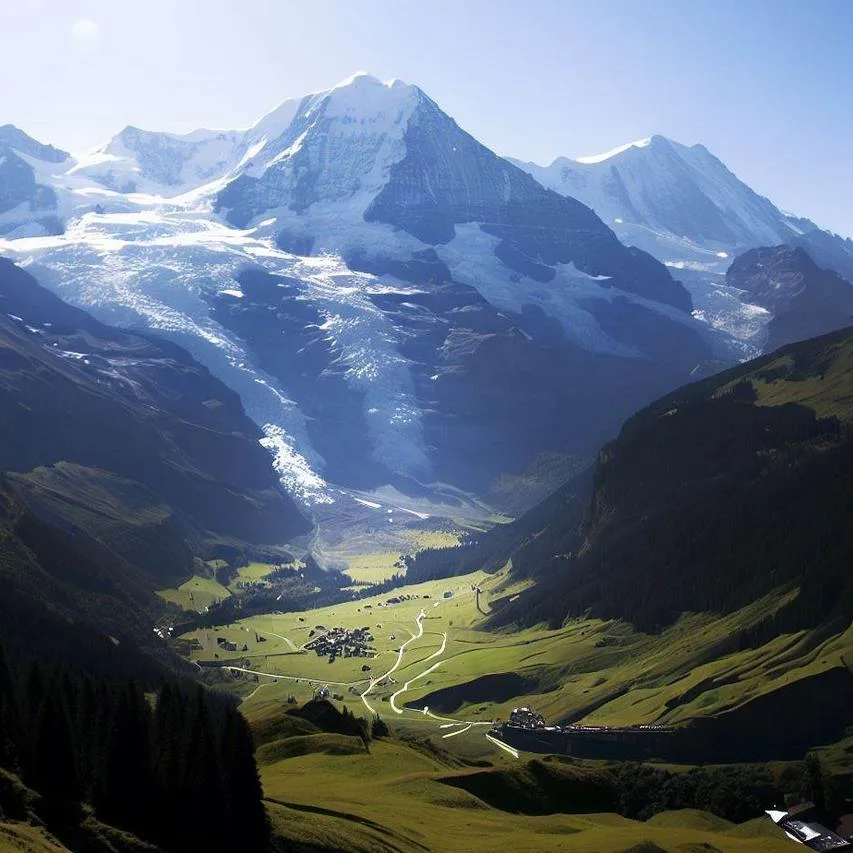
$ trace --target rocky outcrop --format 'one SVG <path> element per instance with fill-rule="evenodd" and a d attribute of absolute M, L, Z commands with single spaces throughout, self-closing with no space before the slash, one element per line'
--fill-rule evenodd
<path fill-rule="evenodd" d="M 52 234 L 61 233 L 62 226 L 57 215 L 58 201 L 56 193 L 50 186 L 40 183 L 35 169 L 24 157 L 28 157 L 49 164 L 63 163 L 69 157 L 67 153 L 53 147 L 38 142 L 14 126 L 8 124 L 0 127 L 0 235 L 8 234 L 23 226 L 30 232 Z"/>
<path fill-rule="evenodd" d="M 738 257 L 727 271 L 726 284 L 742 291 L 742 301 L 758 305 L 770 311 L 774 315 L 769 325 L 766 349 L 773 350 L 780 346 L 809 338 L 853 324 L 853 286 L 834 271 L 820 268 L 804 249 L 785 246 L 753 249 Z"/>

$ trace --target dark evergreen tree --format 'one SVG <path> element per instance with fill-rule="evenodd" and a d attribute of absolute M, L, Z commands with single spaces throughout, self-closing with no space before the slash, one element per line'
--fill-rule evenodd
<path fill-rule="evenodd" d="M 151 712 L 144 696 L 134 683 L 130 683 L 119 693 L 112 713 L 103 765 L 95 789 L 95 804 L 99 814 L 105 821 L 130 828 L 145 827 L 149 822 L 153 813 L 153 775 L 151 770 L 152 738 Z"/>
<path fill-rule="evenodd" d="M 375 714 L 372 721 L 371 728 L 371 738 L 376 739 L 390 736 L 390 730 L 387 724 L 380 716 L 379 714 Z"/>
<path fill-rule="evenodd" d="M 34 720 L 42 706 L 45 695 L 45 677 L 42 669 L 37 663 L 30 667 L 28 675 L 25 683 L 24 694 L 21 699 L 23 707 L 23 716 L 25 719 Z"/>
<path fill-rule="evenodd" d="M 78 770 L 82 795 L 85 800 L 93 800 L 97 777 L 103 765 L 102 751 L 103 729 L 99 724 L 101 701 L 95 684 L 88 678 L 84 678 L 80 686 L 75 717 L 75 741 L 78 746 Z"/>
<path fill-rule="evenodd" d="M 228 811 L 232 844 L 247 850 L 260 851 L 265 849 L 269 841 L 269 827 L 262 799 L 263 795 L 260 779 L 254 757 L 254 746 L 249 728 L 243 716 L 235 709 L 229 709 L 226 716 L 223 742 L 224 764 L 227 782 Z"/>
<path fill-rule="evenodd" d="M 186 702 L 180 691 L 167 682 L 158 694 L 154 719 L 155 760 L 153 772 L 156 806 L 162 833 L 167 836 L 176 833 L 180 825 L 182 807 L 187 795 L 182 783 L 186 775 L 186 751 L 185 728 Z"/>
<path fill-rule="evenodd" d="M 79 798 L 77 762 L 69 715 L 60 690 L 55 688 L 46 693 L 36 717 L 36 721 L 33 727 L 30 748 L 30 765 L 27 780 L 31 786 L 45 797 L 58 803 L 76 802 Z"/>
<path fill-rule="evenodd" d="M 18 766 L 18 746 L 21 735 L 20 721 L 17 708 L 17 698 L 12 673 L 8 665 L 4 649 L 0 645 L 0 767 L 15 770 Z"/>
<path fill-rule="evenodd" d="M 824 786 L 824 776 L 820 761 L 814 753 L 809 753 L 806 757 L 804 762 L 801 786 L 801 794 L 804 799 L 810 800 L 821 810 L 825 809 L 826 805 Z"/>
<path fill-rule="evenodd" d="M 216 821 L 221 821 L 226 813 L 224 770 L 216 723 L 217 708 L 206 690 L 199 685 L 190 701 L 186 725 L 188 749 L 183 769 L 182 787 L 185 800 L 184 822 L 188 821 L 194 828 L 193 834 L 209 832 L 208 842 L 214 842 L 218 835 L 216 825 L 211 823 L 211 816 L 216 815 Z"/>
<path fill-rule="evenodd" d="M 82 802 L 93 804 L 97 818 L 154 842 L 165 851 L 204 850 L 214 853 L 248 850 L 261 852 L 268 847 L 269 834 L 250 730 L 231 699 L 197 686 L 164 683 L 152 706 L 141 686 L 133 682 L 95 681 L 67 668 L 23 667 L 11 670 L 0 647 L 0 766 L 15 768 L 19 755 L 22 780 L 41 795 L 39 814 L 69 848 L 77 850 Z"/>

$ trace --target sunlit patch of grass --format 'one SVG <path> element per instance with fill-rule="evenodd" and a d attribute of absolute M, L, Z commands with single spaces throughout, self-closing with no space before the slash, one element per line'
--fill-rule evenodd
<path fill-rule="evenodd" d="M 213 579 L 200 576 L 195 576 L 175 589 L 160 590 L 157 594 L 166 601 L 176 604 L 185 610 L 201 612 L 214 603 L 225 599 L 231 596 L 231 592 L 224 586 Z"/>

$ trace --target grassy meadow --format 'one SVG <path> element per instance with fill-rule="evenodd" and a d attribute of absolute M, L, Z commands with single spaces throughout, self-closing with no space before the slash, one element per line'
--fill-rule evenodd
<path fill-rule="evenodd" d="M 215 580 L 204 576 L 194 575 L 191 579 L 174 589 L 159 590 L 157 594 L 165 601 L 180 606 L 183 610 L 202 612 L 213 603 L 228 598 L 231 594 L 230 590 Z"/>
<path fill-rule="evenodd" d="M 530 582 L 514 582 L 507 567 L 492 576 L 483 572 L 403 587 L 393 591 L 303 612 L 269 613 L 186 635 L 197 642 L 191 658 L 236 668 L 223 676 L 243 697 L 242 709 L 259 739 L 258 759 L 270 819 L 280 843 L 314 844 L 317 850 L 392 851 L 492 851 L 508 844 L 515 851 L 569 850 L 584 853 L 715 853 L 790 852 L 790 842 L 764 817 L 737 826 L 703 811 L 664 812 L 645 822 L 587 809 L 573 799 L 551 814 L 528 814 L 513 805 L 513 796 L 534 797 L 542 759 L 504 753 L 484 736 L 492 719 L 505 719 L 514 705 L 531 704 L 551 722 L 566 720 L 610 726 L 657 722 L 675 724 L 736 709 L 780 687 L 846 666 L 853 660 L 853 629 L 831 636 L 805 631 L 780 637 L 756 647 L 739 647 L 732 639 L 771 616 L 797 593 L 777 591 L 730 615 L 687 614 L 660 635 L 643 634 L 616 620 L 574 619 L 555 630 L 540 624 L 523 630 L 486 630 L 491 599 L 526 594 Z M 368 754 L 358 738 L 296 728 L 286 711 L 308 701 L 320 685 L 328 685 L 336 706 L 370 719 L 374 711 L 391 727 L 392 738 L 374 739 Z M 336 626 L 371 629 L 376 657 L 326 659 L 304 648 L 309 641 Z M 847 770 L 851 759 L 842 744 L 824 757 Z M 464 778 L 485 771 L 486 797 Z M 216 642 L 223 638 L 237 645 L 237 652 L 227 652 Z"/>
<path fill-rule="evenodd" d="M 262 779 L 269 813 L 277 833 L 285 839 L 328 846 L 322 849 L 357 851 L 465 851 L 486 853 L 503 848 L 530 853 L 567 850 L 585 853 L 620 853 L 626 851 L 689 853 L 714 850 L 723 853 L 790 853 L 789 840 L 764 817 L 738 826 L 705 812 L 689 810 L 661 813 L 644 822 L 627 819 L 612 813 L 570 814 L 513 814 L 511 800 L 506 809 L 494 808 L 456 784 L 461 777 L 478 771 L 447 755 L 394 739 L 374 741 L 369 754 L 355 741 L 350 752 L 327 748 L 328 735 L 314 734 L 299 739 L 317 740 L 316 751 L 265 762 L 263 747 L 259 755 Z M 492 757 L 497 773 L 514 760 L 500 755 Z M 567 813 L 578 805 L 565 803 Z"/>
<path fill-rule="evenodd" d="M 658 636 L 639 633 L 623 622 L 591 619 L 571 620 L 555 631 L 539 625 L 520 631 L 484 631 L 490 595 L 505 594 L 505 570 L 494 575 L 481 573 L 402 587 L 393 592 L 303 612 L 273 613 L 188 635 L 199 642 L 192 659 L 228 661 L 257 673 L 257 691 L 247 705 L 255 701 L 280 701 L 290 694 L 304 700 L 319 682 L 335 686 L 354 707 L 365 709 L 358 694 L 370 679 L 392 668 L 401 644 L 408 641 L 403 657 L 387 681 L 374 685 L 369 704 L 379 709 L 407 682 L 412 682 L 396 703 L 421 709 L 436 691 L 458 687 L 457 698 L 440 697 L 448 715 L 479 723 L 505 717 L 518 704 L 531 704 L 551 722 L 566 720 L 605 725 L 625 725 L 655 722 L 673 724 L 730 710 L 791 682 L 809 678 L 853 661 L 853 630 L 826 638 L 806 631 L 779 637 L 757 648 L 733 649 L 731 638 L 775 612 L 796 593 L 771 594 L 726 617 L 688 614 Z M 302 648 L 313 638 L 336 625 L 348 628 L 368 627 L 374 638 L 375 658 L 339 658 L 332 662 Z M 416 726 L 431 725 L 412 710 L 399 715 L 388 710 L 391 716 Z M 238 652 L 227 653 L 217 646 L 217 637 L 236 643 Z M 422 636 L 412 640 L 420 611 L 424 612 Z M 478 611 L 473 585 L 482 589 Z M 490 683 L 478 686 L 477 679 L 492 675 Z M 501 685 L 500 676 L 509 676 L 506 687 Z M 512 689 L 523 680 L 524 690 Z"/>

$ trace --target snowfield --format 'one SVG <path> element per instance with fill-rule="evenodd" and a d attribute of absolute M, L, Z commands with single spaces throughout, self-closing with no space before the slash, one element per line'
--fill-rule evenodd
<path fill-rule="evenodd" d="M 702 146 L 687 148 L 657 136 L 577 161 L 560 159 L 549 167 L 518 163 L 545 186 L 588 204 L 628 244 L 638 246 L 666 263 L 693 296 L 693 315 L 669 302 L 647 300 L 605 275 L 588 274 L 572 263 L 548 262 L 549 278 L 529 278 L 530 266 L 542 269 L 536 241 L 516 242 L 527 266 L 501 261 L 499 245 L 514 224 L 473 221 L 502 215 L 522 189 L 534 207 L 554 197 L 468 136 L 416 87 L 359 74 L 328 91 L 287 100 L 247 130 L 201 130 L 182 135 L 126 128 L 104 145 L 76 159 L 32 142 L 29 154 L 8 148 L 30 168 L 40 192 L 0 213 L 0 253 L 23 265 L 63 299 L 114 325 L 150 329 L 179 343 L 240 396 L 248 415 L 260 426 L 285 486 L 306 504 L 333 501 L 334 490 L 326 483 L 326 461 L 311 440 L 312 422 L 300 406 L 299 393 L 260 367 L 251 343 L 216 319 L 223 305 L 235 316 L 254 310 L 281 321 L 274 290 L 266 301 L 256 303 L 242 274 L 253 269 L 286 278 L 290 308 L 304 302 L 312 319 L 303 329 L 312 346 L 320 341 L 331 361 L 326 369 L 354 392 L 345 405 L 363 407 L 351 425 L 365 425 L 373 460 L 393 474 L 428 483 L 434 479 L 422 408 L 413 367 L 403 354 L 415 328 L 448 329 L 456 319 L 416 299 L 425 289 L 393 275 L 359 272 L 347 265 L 393 270 L 405 278 L 406 263 L 449 272 L 453 284 L 474 288 L 504 322 L 511 323 L 531 308 L 560 323 L 567 339 L 589 353 L 644 360 L 643 339 L 623 334 L 622 320 L 610 322 L 609 335 L 595 317 L 659 314 L 679 325 L 679 332 L 712 342 L 716 355 L 734 360 L 760 353 L 772 314 L 742 301 L 740 292 L 725 285 L 724 273 L 741 240 L 772 241 L 798 225 L 740 182 Z M 458 198 L 477 215 L 459 214 L 446 238 L 430 239 L 427 226 Z M 683 225 L 668 218 L 667 201 L 682 191 L 705 197 Z M 437 149 L 438 169 L 418 171 L 417 158 Z M 440 342 L 428 375 L 438 382 L 445 354 Z M 413 225 L 389 216 L 400 208 L 424 217 Z M 390 186 L 383 219 L 371 207 Z M 48 210 L 33 207 L 45 197 L 56 201 Z M 281 331 L 272 321 L 263 326 L 267 336 Z M 407 138 L 428 139 L 407 152 Z M 729 242 L 714 231 L 731 229 Z M 429 148 L 438 136 L 450 144 Z M 478 204 L 493 193 L 490 209 Z M 423 187 L 416 178 L 431 175 Z"/>
<path fill-rule="evenodd" d="M 311 447 L 302 413 L 275 380 L 255 367 L 245 344 L 211 318 L 209 298 L 223 293 L 239 299 L 234 278 L 247 267 L 296 278 L 304 285 L 304 298 L 319 307 L 325 317 L 323 331 L 344 367 L 347 381 L 364 392 L 375 455 L 391 468 L 421 473 L 429 470 L 407 362 L 397 352 L 393 329 L 369 298 L 370 292 L 393 292 L 395 286 L 363 273 L 353 273 L 336 257 L 301 258 L 283 252 L 250 234 L 199 216 L 199 212 L 165 205 L 128 214 L 85 214 L 62 235 L 0 241 L 0 251 L 34 272 L 43 283 L 71 303 L 85 309 L 103 321 L 121 326 L 149 328 L 180 343 L 213 373 L 240 394 L 247 413 L 266 431 L 265 445 L 273 451 L 285 485 L 307 503 L 330 498 L 322 476 L 324 462 Z"/>

